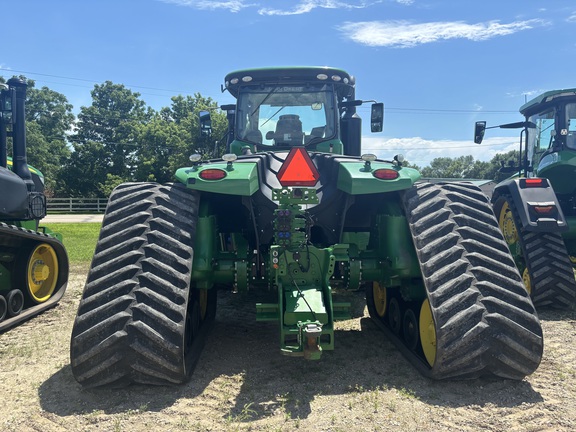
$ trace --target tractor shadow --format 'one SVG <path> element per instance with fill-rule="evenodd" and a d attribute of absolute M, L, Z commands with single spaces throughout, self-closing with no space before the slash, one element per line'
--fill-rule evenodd
<path fill-rule="evenodd" d="M 297 358 L 284 356 L 280 353 L 278 331 L 276 323 L 257 323 L 255 317 L 255 303 L 263 300 L 252 295 L 235 295 L 228 292 L 220 292 L 217 319 L 191 379 L 187 384 L 173 387 L 133 386 L 120 389 L 83 389 L 74 379 L 68 364 L 40 386 L 39 395 L 42 409 L 60 416 L 101 412 L 109 414 L 148 411 L 160 411 L 177 403 L 208 405 L 225 418 L 246 422 L 281 414 L 294 419 L 305 419 L 311 414 L 313 401 L 318 397 L 334 395 L 353 396 L 364 393 L 395 391 L 434 406 L 457 407 L 490 403 L 503 408 L 544 401 L 542 397 L 527 380 L 519 381 L 504 380 L 434 381 L 423 377 L 399 352 L 367 315 L 364 294 L 360 292 L 343 293 L 342 297 L 335 295 L 335 301 L 348 301 L 352 303 L 353 319 L 345 322 L 335 330 L 335 351 L 323 353 L 321 360 L 312 362 Z"/>

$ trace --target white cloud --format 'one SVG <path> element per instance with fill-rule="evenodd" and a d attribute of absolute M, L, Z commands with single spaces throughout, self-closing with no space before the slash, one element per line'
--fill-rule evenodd
<path fill-rule="evenodd" d="M 258 11 L 259 14 L 264 15 L 297 15 L 311 12 L 312 10 L 317 8 L 334 9 L 358 9 L 367 7 L 372 4 L 380 2 L 373 1 L 368 3 L 364 1 L 356 2 L 358 4 L 353 4 L 350 2 L 346 2 L 335 0 L 303 0 L 296 4 L 291 10 L 267 8 L 263 8 Z"/>
<path fill-rule="evenodd" d="M 352 40 L 363 45 L 399 48 L 408 48 L 423 44 L 452 39 L 466 39 L 474 41 L 480 41 L 510 34 L 548 24 L 543 20 L 533 19 L 524 21 L 518 21 L 506 24 L 502 24 L 497 21 L 491 21 L 486 23 L 470 24 L 461 21 L 453 22 L 434 22 L 417 24 L 407 21 L 380 21 L 358 22 L 348 22 L 337 28 Z"/>
<path fill-rule="evenodd" d="M 256 4 L 246 2 L 242 0 L 219 1 L 207 0 L 159 0 L 165 3 L 174 4 L 181 6 L 185 6 L 200 9 L 207 10 L 226 9 L 232 12 L 238 12 L 242 9 L 253 6 Z"/>
<path fill-rule="evenodd" d="M 576 22 L 576 12 L 574 12 L 565 20 L 568 22 Z"/>
<path fill-rule="evenodd" d="M 472 139 L 459 141 L 455 140 L 428 140 L 420 137 L 402 138 L 378 138 L 369 136 L 362 138 L 362 153 L 375 153 L 380 158 L 390 160 L 397 154 L 402 153 L 408 162 L 423 167 L 428 166 L 433 159 L 441 157 L 455 158 L 461 156 L 472 155 L 475 160 L 488 162 L 498 153 L 505 153 L 512 150 L 518 150 L 519 146 L 518 137 L 486 137 L 481 145 L 475 144 Z"/>
<path fill-rule="evenodd" d="M 258 7 L 258 13 L 262 15 L 296 15 L 308 13 L 317 8 L 332 9 L 343 9 L 364 8 L 376 3 L 380 3 L 384 0 L 373 0 L 369 1 L 363 0 L 351 0 L 347 1 L 333 0 L 301 0 L 298 2 L 292 2 L 294 6 L 288 9 L 281 9 L 266 7 L 262 7 L 263 1 L 251 2 L 244 0 L 230 0 L 226 1 L 222 0 L 157 0 L 166 3 L 206 10 L 226 9 L 232 12 L 238 12 L 243 9 L 251 7 Z M 412 4 L 414 0 L 395 0 L 396 2 L 407 5 Z"/>

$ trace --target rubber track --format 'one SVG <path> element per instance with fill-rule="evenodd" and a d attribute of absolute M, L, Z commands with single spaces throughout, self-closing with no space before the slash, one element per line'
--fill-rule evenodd
<path fill-rule="evenodd" d="M 97 246 L 74 324 L 71 342 L 71 365 L 73 374 L 77 381 L 87 387 L 104 386 L 122 387 L 132 383 L 155 384 L 177 384 L 187 380 L 196 361 L 185 354 L 186 313 L 188 304 L 198 206 L 198 193 L 186 190 L 182 185 L 159 185 L 155 183 L 126 183 L 116 188 L 110 198 Z M 198 357 L 201 347 L 196 344 L 192 347 L 192 357 Z"/>
<path fill-rule="evenodd" d="M 535 232 L 527 231 L 521 224 L 517 210 L 510 196 L 503 195 L 509 204 L 516 226 L 521 228 L 517 231 L 524 258 L 531 278 L 532 300 L 537 308 L 544 307 L 563 309 L 572 309 L 576 301 L 576 281 L 573 270 L 564 241 L 560 233 L 548 232 Z"/>
<path fill-rule="evenodd" d="M 540 362 L 543 349 L 542 330 L 533 305 L 525 289 L 486 197 L 477 187 L 466 183 L 425 183 L 417 185 L 403 195 L 403 202 L 419 260 L 436 327 L 436 362 L 427 375 L 436 379 L 467 379 L 485 376 L 521 379 L 535 370 Z"/>
<path fill-rule="evenodd" d="M 52 296 L 45 302 L 26 308 L 17 316 L 7 318 L 0 323 L 0 332 L 7 330 L 55 306 L 61 299 L 66 291 L 69 274 L 69 260 L 65 249 L 62 243 L 57 239 L 44 233 L 31 230 L 0 222 L 0 238 L 3 239 L 2 245 L 6 240 L 16 242 L 23 240 L 36 242 L 37 244 L 46 243 L 51 245 L 57 256 L 58 261 L 59 273 L 56 286 Z M 26 289 L 22 289 L 26 298 Z M 16 288 L 24 288 L 22 287 L 13 287 Z"/>

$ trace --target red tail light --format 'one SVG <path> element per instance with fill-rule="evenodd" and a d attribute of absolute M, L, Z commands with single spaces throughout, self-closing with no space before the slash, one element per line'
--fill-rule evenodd
<path fill-rule="evenodd" d="M 220 169 L 205 169 L 199 173 L 199 177 L 204 180 L 212 181 L 216 180 L 220 180 L 226 177 L 228 173 L 224 170 Z"/>
<path fill-rule="evenodd" d="M 545 180 L 542 178 L 525 178 L 523 183 L 526 188 L 533 187 L 544 187 L 545 185 Z"/>
<path fill-rule="evenodd" d="M 315 186 L 320 176 L 318 171 L 304 147 L 293 147 L 290 151 L 278 173 L 277 177 L 282 186 Z"/>
<path fill-rule="evenodd" d="M 399 175 L 398 171 L 391 169 L 378 169 L 373 172 L 373 176 L 379 179 L 386 180 L 393 180 L 399 177 Z"/>
<path fill-rule="evenodd" d="M 535 212 L 541 215 L 546 215 L 552 213 L 554 209 L 555 211 L 555 206 L 551 205 L 547 206 L 534 206 L 533 208 Z"/>

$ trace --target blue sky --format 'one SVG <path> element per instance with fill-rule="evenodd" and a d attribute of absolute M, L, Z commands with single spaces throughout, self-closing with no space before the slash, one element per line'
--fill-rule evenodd
<path fill-rule="evenodd" d="M 291 65 L 334 66 L 357 76 L 357 98 L 385 102 L 384 132 L 372 135 L 366 128 L 362 150 L 387 158 L 402 152 L 410 162 L 425 166 L 435 157 L 469 155 L 487 161 L 497 152 L 518 148 L 516 131 L 489 130 L 481 147 L 472 142 L 474 121 L 485 120 L 491 125 L 522 120 L 517 109 L 528 99 L 546 90 L 576 87 L 576 5 L 573 1 L 437 0 L 274 0 L 270 1 L 250 0 L 209 1 L 204 0 L 22 0 L 1 2 L 3 44 L 0 53 L 0 76 L 22 74 L 66 95 L 76 110 L 91 103 L 90 92 L 94 85 L 109 80 L 141 93 L 142 100 L 155 109 L 170 105 L 171 95 L 200 93 L 222 104 L 233 102 L 229 94 L 219 91 L 226 73 L 243 68 Z M 368 127 L 369 104 L 358 110 Z"/>

